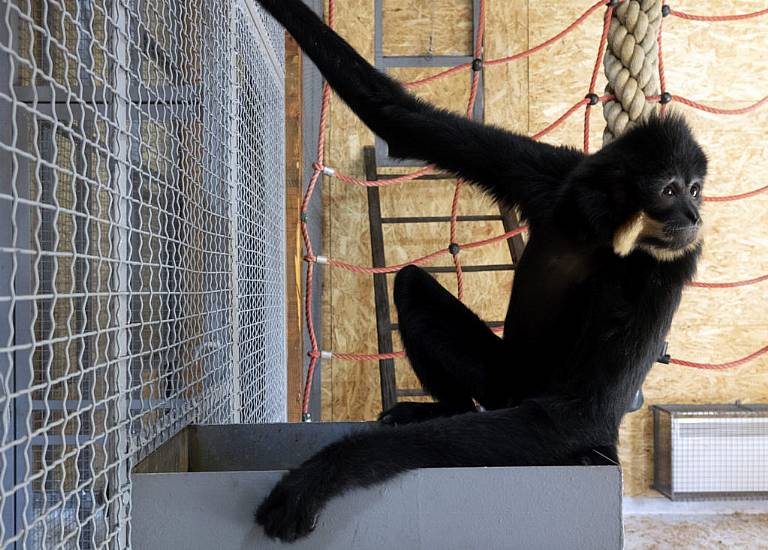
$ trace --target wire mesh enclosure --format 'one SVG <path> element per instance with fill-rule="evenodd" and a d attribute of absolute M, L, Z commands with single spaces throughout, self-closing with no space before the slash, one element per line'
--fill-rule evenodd
<path fill-rule="evenodd" d="M 131 466 L 189 423 L 263 422 L 285 420 L 283 45 L 281 29 L 246 0 L 0 0 L 0 375 L 0 548 L 122 548 L 130 545 Z"/>
<path fill-rule="evenodd" d="M 717 498 L 768 498 L 768 405 L 738 404 L 728 405 L 658 405 L 652 407 L 654 430 L 654 488 L 674 500 Z"/>

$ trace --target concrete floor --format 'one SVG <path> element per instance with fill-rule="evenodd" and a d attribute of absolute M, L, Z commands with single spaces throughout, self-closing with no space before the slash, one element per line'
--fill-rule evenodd
<path fill-rule="evenodd" d="M 624 517 L 625 535 L 625 550 L 699 550 L 718 549 L 755 550 L 768 549 L 768 514 L 732 513 L 734 514 L 693 514 L 689 515 L 659 514 L 629 515 Z"/>

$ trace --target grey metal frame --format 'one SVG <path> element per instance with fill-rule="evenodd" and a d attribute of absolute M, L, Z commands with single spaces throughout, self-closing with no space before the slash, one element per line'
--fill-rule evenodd
<path fill-rule="evenodd" d="M 619 466 L 595 452 L 589 466 L 504 467 L 486 468 L 430 468 L 408 472 L 383 484 L 351 491 L 329 502 L 321 513 L 314 533 L 289 545 L 267 538 L 262 528 L 253 525 L 253 510 L 274 487 L 284 470 L 294 468 L 324 446 L 347 435 L 378 428 L 373 423 L 324 423 L 236 426 L 190 426 L 137 466 L 133 540 L 136 549 L 198 550 L 247 548 L 312 550 L 353 548 L 359 550 L 414 548 L 460 550 L 472 548 L 616 550 L 622 546 L 622 518 L 621 475 Z"/>
<path fill-rule="evenodd" d="M 322 75 L 308 57 L 303 53 L 302 71 L 303 103 L 303 185 L 302 192 L 304 192 L 314 169 L 312 165 L 317 153 L 317 141 L 320 122 L 319 117 L 321 108 L 323 81 Z M 323 227 L 322 220 L 323 216 L 322 189 L 324 177 L 317 181 L 317 187 L 308 206 L 307 228 L 316 254 L 323 254 L 322 244 Z M 314 381 L 310 398 L 310 419 L 321 419 L 321 400 L 322 360 L 314 372 Z M 315 321 L 315 331 L 318 342 L 323 342 L 322 309 L 322 292 L 315 292 L 310 314 Z M 314 12 L 322 17 L 324 0 L 303 0 Z M 322 289 L 325 269 L 315 269 L 313 278 L 315 289 Z M 306 326 L 304 332 L 304 350 L 312 349 Z M 305 357 L 302 379 L 306 378 L 310 359 Z M 302 288 L 306 288 L 306 269 L 301 269 Z"/>
<path fill-rule="evenodd" d="M 375 0 L 374 16 L 375 22 L 374 38 L 375 44 L 375 66 L 385 72 L 391 68 L 409 67 L 414 68 L 424 67 L 447 68 L 473 62 L 475 55 L 457 56 L 385 56 L 383 50 L 383 0 Z M 423 166 L 423 162 L 409 159 L 405 160 L 390 158 L 388 152 L 388 147 L 385 141 L 376 136 L 375 146 L 376 152 L 376 164 L 380 167 L 400 166 L 398 167 Z M 481 68 L 479 72 L 480 79 L 477 97 L 472 115 L 474 120 L 482 120 L 484 112 L 484 97 L 483 92 L 484 72 Z M 480 0 L 472 0 L 473 8 L 473 42 L 478 31 L 480 15 Z"/>
<path fill-rule="evenodd" d="M 674 501 L 693 500 L 744 499 L 768 499 L 768 492 L 763 491 L 741 492 L 687 492 L 675 491 L 674 468 L 672 461 L 672 432 L 675 419 L 681 417 L 708 417 L 712 418 L 753 417 L 768 418 L 768 404 L 749 404 L 737 402 L 733 404 L 708 404 L 694 405 L 660 404 L 651 406 L 653 425 L 653 467 L 654 475 L 652 488 Z M 738 450 L 733 448 L 734 454 Z"/>

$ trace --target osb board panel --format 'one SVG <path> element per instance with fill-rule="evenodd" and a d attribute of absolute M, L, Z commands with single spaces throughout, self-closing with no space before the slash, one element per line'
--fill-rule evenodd
<path fill-rule="evenodd" d="M 705 203 L 702 214 L 705 224 L 705 244 L 703 257 L 699 265 L 697 280 L 708 282 L 725 282 L 747 279 L 768 273 L 768 193 L 746 200 L 721 203 Z M 763 109 L 749 116 L 748 124 L 744 117 L 719 117 L 685 108 L 681 109 L 694 128 L 710 159 L 710 172 L 704 191 L 705 195 L 715 196 L 746 192 L 765 184 L 768 167 L 768 153 L 763 144 L 768 131 L 768 110 Z M 764 299 L 766 287 L 762 284 L 734 289 L 704 289 L 694 288 L 685 293 L 683 302 L 675 320 L 676 326 L 710 323 L 714 326 L 723 324 L 760 323 L 768 325 Z M 721 307 L 725 300 L 727 307 Z"/>
<path fill-rule="evenodd" d="M 331 350 L 332 340 L 330 332 L 333 323 L 332 294 L 333 270 L 325 270 L 322 287 L 319 291 L 322 292 L 322 315 L 323 337 L 322 348 Z M 333 366 L 332 362 L 321 363 L 318 367 L 322 369 L 321 386 L 321 419 L 333 419 Z M 329 214 L 332 210 L 331 199 L 331 178 L 323 178 L 322 196 L 323 216 L 323 234 L 322 238 L 323 252 L 327 254 L 332 253 L 331 236 L 332 218 Z"/>
<path fill-rule="evenodd" d="M 419 224 L 387 224 L 383 228 L 387 264 L 400 264 L 444 248 L 450 244 L 449 223 L 421 223 Z M 509 248 L 505 242 L 498 242 L 483 247 L 461 250 L 460 255 L 462 264 L 471 265 L 502 264 L 510 262 Z M 489 221 L 487 222 L 465 222 L 457 224 L 457 239 L 460 243 L 480 239 L 504 233 L 502 221 Z M 428 265 L 442 266 L 453 265 L 450 254 L 432 260 Z"/>
<path fill-rule="evenodd" d="M 383 0 L 383 52 L 385 56 L 406 55 L 411 56 L 470 55 L 473 47 L 472 4 L 471 0 L 442 0 L 438 2 L 431 0 Z"/>
<path fill-rule="evenodd" d="M 423 99 L 439 107 L 445 108 L 458 113 L 465 114 L 467 110 L 471 85 L 471 76 L 468 70 L 458 72 L 432 82 L 413 88 L 411 92 Z M 388 74 L 401 82 L 412 82 L 429 77 L 441 70 L 433 68 L 392 68 Z"/>
<path fill-rule="evenodd" d="M 369 275 L 352 273 L 338 269 L 326 269 L 324 300 L 329 302 L 328 313 L 329 322 L 325 327 L 324 349 L 368 353 L 376 352 L 376 337 L 372 279 Z M 371 261 L 366 189 L 326 180 L 330 188 L 329 200 L 325 213 L 329 220 L 326 253 L 332 257 L 363 265 L 370 265 Z M 380 409 L 379 379 L 377 362 L 360 363 L 337 361 L 323 361 L 323 375 L 330 387 L 325 392 L 324 420 L 372 418 Z M 331 106 L 326 163 L 350 175 L 364 178 L 362 152 L 364 146 L 373 144 L 373 136 L 358 119 L 338 98 L 334 97 Z M 373 60 L 373 39 L 374 31 L 373 4 L 370 0 L 347 0 L 336 5 L 336 30 L 344 37 L 369 61 Z"/>
<path fill-rule="evenodd" d="M 589 83 L 597 55 L 602 27 L 604 10 L 597 10 L 583 23 L 565 37 L 529 58 L 530 76 L 530 129 L 532 134 L 542 130 L 588 93 Z M 529 42 L 531 46 L 538 44 L 557 34 L 576 19 L 588 8 L 591 2 L 581 0 L 577 2 L 562 2 L 555 0 L 541 0 L 529 13 Z M 583 110 L 579 110 L 561 126 L 543 138 L 544 142 L 571 145 L 581 148 L 584 118 Z M 598 148 L 601 143 L 602 130 L 604 125 L 600 108 L 592 109 L 593 115 L 592 150 Z M 596 93 L 602 93 L 606 83 L 601 71 L 596 88 Z"/>
<path fill-rule="evenodd" d="M 450 215 L 455 186 L 455 180 L 422 180 L 380 188 L 380 200 L 383 217 L 446 216 Z M 460 192 L 459 215 L 499 215 L 499 210 L 491 198 L 476 187 L 469 185 L 464 185 Z"/>
<path fill-rule="evenodd" d="M 768 47 L 768 27 L 764 17 L 747 20 L 710 23 L 684 20 L 676 17 L 664 18 L 663 45 L 668 86 L 673 93 L 718 105 L 725 101 L 730 104 L 734 99 L 757 100 L 765 96 L 765 80 L 768 73 L 768 56 L 764 55 Z M 674 3 L 674 10 L 696 14 L 731 14 L 752 12 L 766 8 L 765 0 L 681 0 Z"/>
<path fill-rule="evenodd" d="M 486 122 L 525 134 L 530 132 L 528 116 L 529 110 L 529 59 L 523 59 L 510 63 L 486 67 L 484 74 L 485 84 L 484 88 L 485 114 Z M 529 48 L 528 23 L 528 2 L 524 0 L 486 1 L 487 19 L 487 29 L 485 41 L 485 59 L 497 59 Z"/>

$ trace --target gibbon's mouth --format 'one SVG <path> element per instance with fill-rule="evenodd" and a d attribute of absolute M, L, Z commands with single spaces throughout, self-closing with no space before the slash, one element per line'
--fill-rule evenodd
<path fill-rule="evenodd" d="M 701 237 L 701 222 L 693 224 L 688 224 L 681 226 L 664 226 L 664 233 L 668 237 L 670 244 L 670 248 L 675 249 L 685 249 L 693 244 L 697 244 Z"/>
<path fill-rule="evenodd" d="M 702 240 L 702 233 L 700 224 L 685 226 L 664 226 L 661 232 L 652 231 L 644 234 L 638 239 L 638 247 L 661 261 L 672 261 L 683 256 L 698 247 Z M 657 228 L 662 229 L 658 224 Z"/>
<path fill-rule="evenodd" d="M 672 225 L 652 218 L 644 212 L 639 212 L 624 224 L 615 234 L 613 243 L 614 251 L 620 256 L 626 256 L 635 248 L 643 250 L 661 261 L 672 261 L 684 255 L 698 246 L 702 239 L 701 234 L 701 224 L 687 225 Z"/>

